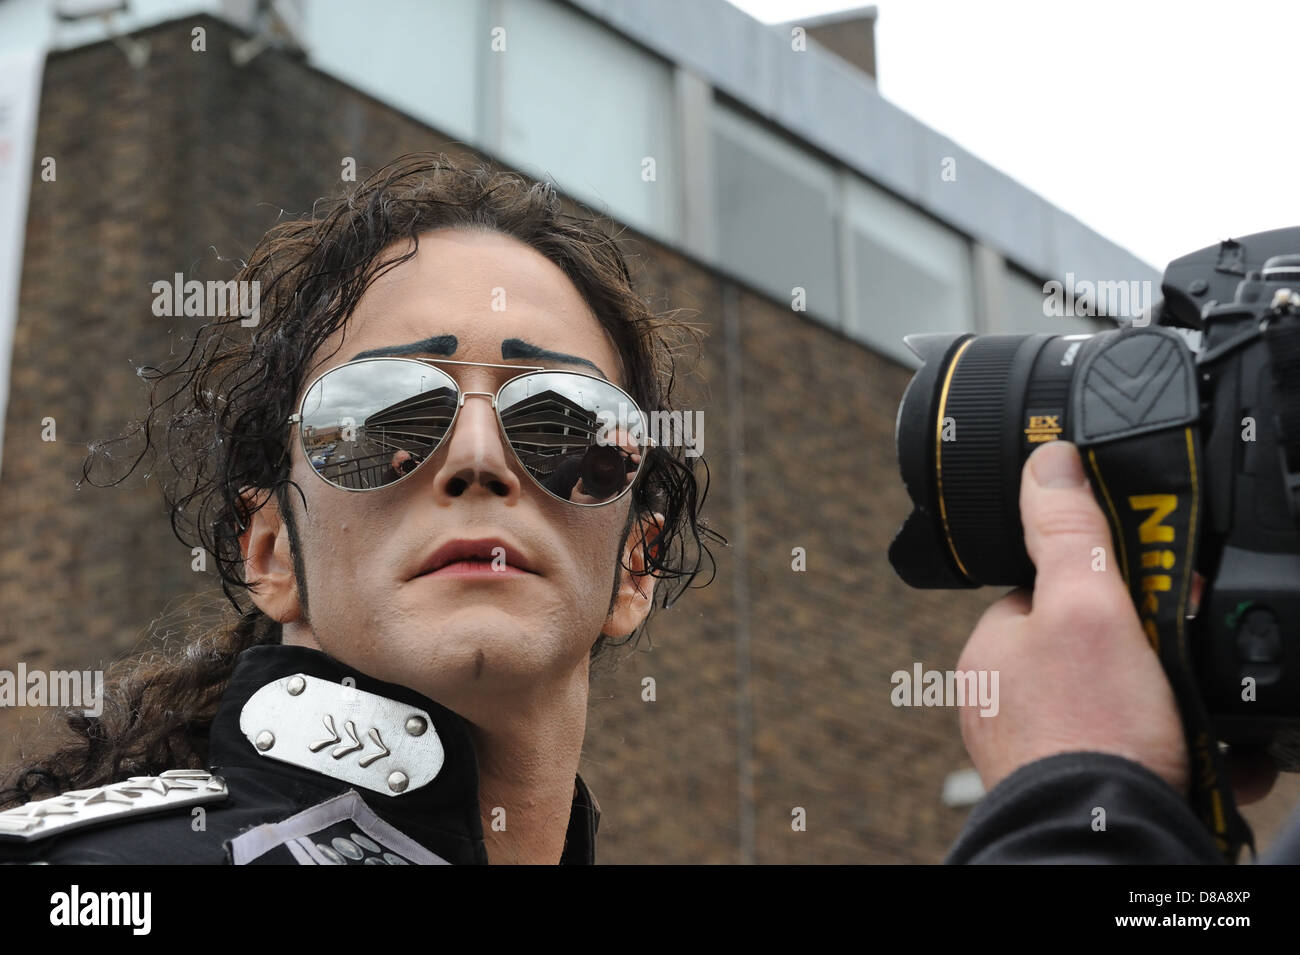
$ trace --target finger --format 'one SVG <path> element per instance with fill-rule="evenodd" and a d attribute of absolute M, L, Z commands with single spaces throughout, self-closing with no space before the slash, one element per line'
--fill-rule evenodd
<path fill-rule="evenodd" d="M 1069 442 L 1053 441 L 1040 446 L 1027 460 L 1022 476 L 1020 503 L 1026 548 L 1037 572 L 1033 598 L 1035 607 L 1066 608 L 1086 607 L 1093 618 L 1100 619 L 1125 607 L 1133 614 L 1131 598 L 1118 566 L 1109 526 L 1085 478 L 1078 450 Z"/>
<path fill-rule="evenodd" d="M 1187 610 L 1187 615 L 1192 618 L 1198 613 L 1201 600 L 1203 594 L 1205 579 L 1199 572 L 1193 572 L 1193 580 L 1191 593 Z"/>

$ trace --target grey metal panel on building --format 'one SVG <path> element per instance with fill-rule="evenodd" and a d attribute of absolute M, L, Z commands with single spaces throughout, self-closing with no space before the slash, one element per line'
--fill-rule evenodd
<path fill-rule="evenodd" d="M 841 311 L 835 229 L 836 178 L 832 168 L 720 105 L 715 105 L 712 118 L 714 164 L 713 201 L 718 238 L 718 264 L 742 277 L 777 300 L 796 305 L 796 289 L 803 289 L 801 308 L 824 322 L 836 325 Z"/>
<path fill-rule="evenodd" d="M 787 34 L 757 21 L 723 0 L 566 0 L 669 59 L 691 69 L 750 108 L 952 226 L 998 249 L 1008 258 L 1034 274 L 1057 275 L 1069 270 L 1093 278 L 1148 280 L 1158 277 L 1152 267 L 880 97 L 869 77 L 814 44 L 800 52 L 792 51 Z M 939 164 L 947 155 L 955 158 L 961 188 L 949 188 L 938 176 Z"/>

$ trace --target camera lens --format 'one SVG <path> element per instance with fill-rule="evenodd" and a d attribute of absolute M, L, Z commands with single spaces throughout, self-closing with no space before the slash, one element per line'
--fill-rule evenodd
<path fill-rule="evenodd" d="M 1025 460 L 1039 444 L 1068 436 L 1069 393 L 1078 353 L 1088 336 L 1025 335 L 918 335 L 905 340 L 924 363 L 905 391 L 897 416 L 896 439 L 900 469 L 915 508 L 889 548 L 891 564 L 908 585 L 924 588 L 950 588 L 995 585 L 1023 586 L 1032 583 L 1035 571 L 1024 547 L 1019 511 L 1020 474 Z"/>
<path fill-rule="evenodd" d="M 599 498 L 609 497 L 619 492 L 627 482 L 627 471 L 626 458 L 620 449 L 612 445 L 592 446 L 585 454 L 581 468 L 581 477 L 584 490 L 590 495 Z"/>

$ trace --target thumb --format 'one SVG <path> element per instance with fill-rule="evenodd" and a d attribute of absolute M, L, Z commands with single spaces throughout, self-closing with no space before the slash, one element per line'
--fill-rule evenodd
<path fill-rule="evenodd" d="M 1086 479 L 1078 449 L 1068 442 L 1058 440 L 1045 443 L 1029 456 L 1022 474 L 1020 507 L 1027 551 L 1035 567 L 1034 608 L 1083 609 L 1097 616 L 1132 602 L 1120 572 L 1109 526 Z"/>

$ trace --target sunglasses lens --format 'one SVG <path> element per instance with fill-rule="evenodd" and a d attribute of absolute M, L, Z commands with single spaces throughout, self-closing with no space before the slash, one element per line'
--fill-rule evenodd
<path fill-rule="evenodd" d="M 455 381 L 439 368 L 414 361 L 378 358 L 347 364 L 327 372 L 311 386 L 304 401 L 301 433 L 307 459 L 321 476 L 338 487 L 357 490 L 381 488 L 405 477 L 437 449 L 452 422 L 458 402 Z"/>
<path fill-rule="evenodd" d="M 581 374 L 561 372 L 539 372 L 507 382 L 499 397 L 498 407 L 507 438 L 522 466 L 546 491 L 563 500 L 590 505 L 608 503 L 622 496 L 633 482 L 642 465 L 645 428 L 641 413 L 629 396 L 609 382 Z"/>

